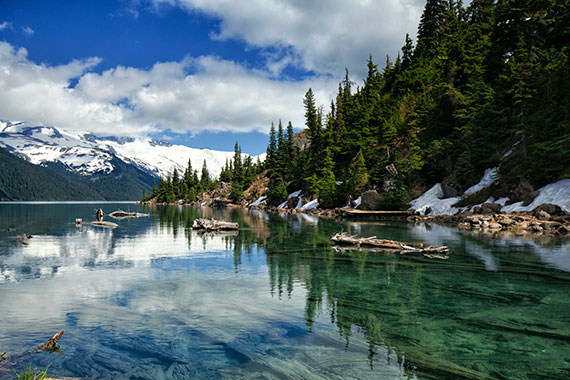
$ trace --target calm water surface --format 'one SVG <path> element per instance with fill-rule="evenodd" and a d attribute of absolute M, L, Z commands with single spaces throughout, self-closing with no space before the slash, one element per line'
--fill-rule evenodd
<path fill-rule="evenodd" d="M 8 351 L 10 362 L 0 369 L 0 378 L 9 378 L 26 367 L 49 368 L 49 375 L 93 379 L 536 379 L 570 379 L 570 243 L 566 241 L 481 235 L 438 226 L 408 225 L 403 223 L 331 221 L 305 215 L 277 216 L 246 210 L 161 207 L 145 210 L 151 217 L 117 221 L 119 227 L 113 230 L 74 224 L 75 217 L 93 220 L 95 204 L 0 204 L 0 352 Z M 452 247 L 450 260 L 429 259 L 421 256 L 352 251 L 336 254 L 328 240 L 331 234 L 342 231 Z M 241 229 L 235 234 L 202 235 L 189 229 L 194 219 L 203 216 L 240 222 Z M 28 353 L 60 330 L 66 330 L 60 341 L 62 353 Z M 143 212 L 142 205 L 101 204 L 107 213 L 119 208 Z M 23 232 L 34 235 L 28 246 L 20 244 L 14 236 Z"/>

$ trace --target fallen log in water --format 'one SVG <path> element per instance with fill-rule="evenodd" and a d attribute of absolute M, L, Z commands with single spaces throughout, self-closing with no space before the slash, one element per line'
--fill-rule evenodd
<path fill-rule="evenodd" d="M 88 223 L 91 225 L 101 227 L 114 228 L 118 227 L 118 224 L 112 222 L 100 221 L 93 221 Z"/>
<path fill-rule="evenodd" d="M 24 361 L 28 361 L 33 354 L 37 354 L 41 351 L 46 351 L 52 353 L 63 353 L 59 350 L 59 346 L 58 342 L 64 333 L 64 331 L 62 330 L 56 334 L 45 343 L 44 344 L 26 352 L 13 358 L 8 358 L 7 352 L 0 353 L 0 372 L 7 370 L 16 365 Z"/>
<path fill-rule="evenodd" d="M 408 243 L 383 239 L 379 239 L 374 236 L 366 238 L 362 238 L 354 235 L 349 235 L 345 233 L 332 235 L 331 239 L 334 243 L 345 245 L 350 245 L 356 248 L 361 248 L 378 250 L 397 251 L 403 254 L 408 253 L 421 253 L 430 258 L 444 258 L 436 254 L 446 254 L 450 251 L 447 246 L 431 247 L 433 246 L 424 247 L 422 243 Z"/>
<path fill-rule="evenodd" d="M 64 333 L 64 331 L 62 330 L 56 334 L 45 343 L 41 346 L 37 348 L 40 350 L 49 351 L 52 351 L 58 348 L 58 341 Z"/>
<path fill-rule="evenodd" d="M 132 218 L 143 217 L 149 216 L 149 214 L 134 212 L 130 212 L 121 210 L 117 210 L 115 211 L 110 213 L 109 216 L 118 219 Z"/>
<path fill-rule="evenodd" d="M 239 226 L 238 223 L 234 223 L 230 222 L 220 221 L 212 219 L 195 219 L 193 224 L 192 229 L 196 230 L 207 231 L 221 231 L 238 230 Z"/>

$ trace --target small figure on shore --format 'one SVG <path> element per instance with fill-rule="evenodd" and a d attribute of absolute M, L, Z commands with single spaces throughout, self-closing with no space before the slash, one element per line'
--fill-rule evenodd
<path fill-rule="evenodd" d="M 96 210 L 96 221 L 103 221 L 104 215 L 105 215 L 102 209 L 100 208 Z"/>
<path fill-rule="evenodd" d="M 352 195 L 350 194 L 348 197 L 347 209 L 348 208 L 352 208 L 354 207 L 354 203 Z"/>

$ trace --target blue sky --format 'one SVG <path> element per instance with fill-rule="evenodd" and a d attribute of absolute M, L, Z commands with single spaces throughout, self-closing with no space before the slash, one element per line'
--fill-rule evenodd
<path fill-rule="evenodd" d="M 297 130 L 303 128 L 302 94 L 310 87 L 316 92 L 319 103 L 328 105 L 347 66 L 354 82 L 361 83 L 368 55 L 372 54 L 377 63 L 384 63 L 386 53 L 394 57 L 403 44 L 405 33 L 415 34 L 423 3 L 415 0 L 341 1 L 252 0 L 245 2 L 222 0 L 18 1 L 3 0 L 0 4 L 0 119 L 23 120 L 74 130 L 84 130 L 99 134 L 149 136 L 195 147 L 231 150 L 237 140 L 245 152 L 256 154 L 265 150 L 270 122 L 292 121 Z"/>

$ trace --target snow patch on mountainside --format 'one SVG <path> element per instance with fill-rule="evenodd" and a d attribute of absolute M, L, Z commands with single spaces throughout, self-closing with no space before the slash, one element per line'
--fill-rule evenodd
<path fill-rule="evenodd" d="M 434 186 L 419 197 L 410 202 L 411 209 L 418 212 L 422 215 L 426 215 L 426 210 L 431 209 L 428 215 L 440 215 L 455 214 L 461 210 L 452 206 L 454 204 L 458 202 L 461 198 L 459 197 L 453 197 L 442 199 L 444 195 L 440 182 L 434 185 Z"/>
<path fill-rule="evenodd" d="M 501 212 L 506 213 L 522 211 L 530 211 L 543 204 L 552 204 L 560 206 L 563 211 L 570 212 L 570 179 L 565 179 L 560 181 L 547 185 L 538 190 L 539 195 L 527 206 L 523 206 L 523 202 L 519 202 L 508 205 L 506 205 L 509 199 L 504 197 L 499 199 L 489 198 L 483 203 L 493 203 L 501 205 Z M 452 215 L 462 211 L 471 210 L 477 206 L 472 206 L 460 208 L 452 206 L 462 198 L 458 197 L 443 198 L 444 194 L 440 184 L 436 183 L 433 187 L 417 198 L 410 202 L 410 210 L 425 215 L 427 210 L 430 209 L 429 215 Z M 465 191 L 466 195 L 473 194 L 489 186 L 495 182 L 497 178 L 497 168 L 491 168 L 486 170 L 484 175 L 480 182 Z"/>
<path fill-rule="evenodd" d="M 565 179 L 545 186 L 538 190 L 539 193 L 535 199 L 527 206 L 523 206 L 523 202 L 519 202 L 502 207 L 501 212 L 530 211 L 543 204 L 551 204 L 559 206 L 564 212 L 570 212 L 570 179 Z"/>
<path fill-rule="evenodd" d="M 465 191 L 465 194 L 468 195 L 473 194 L 489 186 L 496 181 L 498 177 L 498 173 L 497 168 L 492 168 L 490 169 L 486 169 L 482 179 L 481 179 L 479 183 L 475 184 Z"/>
<path fill-rule="evenodd" d="M 44 164 L 48 162 L 59 162 L 72 171 L 85 175 L 89 175 L 97 173 L 109 173 L 115 170 L 111 161 L 116 157 L 122 160 L 156 176 L 170 176 L 175 168 L 181 173 L 186 169 L 190 158 L 193 169 L 201 171 L 204 160 L 211 175 L 218 176 L 226 161 L 233 158 L 234 152 L 215 151 L 208 149 L 196 149 L 181 145 L 174 145 L 159 142 L 146 138 L 135 138 L 99 137 L 86 132 L 71 132 L 41 125 L 32 125 L 22 122 L 0 121 L 0 146 L 34 164 Z M 264 154 L 258 157 L 262 160 L 266 158 Z"/>

